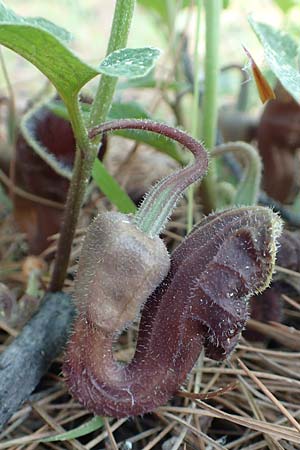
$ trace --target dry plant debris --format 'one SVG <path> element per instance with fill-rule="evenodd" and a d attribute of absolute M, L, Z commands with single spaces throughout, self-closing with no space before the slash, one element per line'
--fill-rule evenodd
<path fill-rule="evenodd" d="M 22 450 L 45 449 L 142 449 L 146 450 L 155 449 L 171 450 L 182 449 L 229 449 L 237 450 L 282 449 L 291 450 L 300 448 L 299 422 L 300 418 L 300 335 L 299 327 L 300 311 L 299 295 L 294 293 L 281 295 L 284 309 L 284 324 L 249 321 L 248 328 L 265 336 L 264 343 L 242 341 L 229 362 L 216 363 L 202 356 L 193 371 L 187 383 L 168 405 L 157 409 L 154 413 L 129 419 L 106 419 L 103 428 L 81 438 L 68 441 L 42 443 L 39 439 L 73 429 L 90 420 L 92 416 L 69 396 L 61 375 L 61 358 L 56 360 L 30 399 L 10 420 L 7 426 L 0 434 L 0 449 Z M 25 237 L 15 229 L 10 214 L 4 215 L 0 204 L 0 216 L 4 219 L 0 225 L 0 279 L 19 299 L 26 290 L 27 281 L 22 272 L 23 263 L 27 254 Z M 171 252 L 182 239 L 186 230 L 186 206 L 183 201 L 175 212 L 165 232 L 165 239 Z M 2 317 L 0 321 L 0 352 L 4 351 L 18 334 L 20 330 Z M 135 344 L 135 329 L 121 337 L 115 355 L 123 360 L 130 360 Z M 89 203 L 85 208 L 81 225 L 86 225 L 95 210 L 106 210 L 106 202 L 92 195 Z M 74 273 L 81 241 L 85 228 L 77 229 L 68 274 Z M 47 247 L 40 255 L 41 259 L 50 261 L 56 248 L 57 236 L 52 236 Z M 48 284 L 49 276 L 47 272 L 41 275 L 40 282 L 42 287 Z M 72 291 L 72 276 L 65 283 L 65 292 Z M 198 204 L 195 208 L 195 222 L 200 218 L 200 209 Z M 292 273 L 288 269 L 277 268 L 283 274 Z M 42 203 L 45 199 L 35 197 L 31 199 Z M 12 192 L 18 193 L 16 186 L 10 186 Z M 54 203 L 54 207 L 61 208 L 61 203 Z M 29 193 L 19 190 L 25 197 Z M 125 174 L 123 183 L 130 177 Z M 293 272 L 294 276 L 300 276 L 299 272 Z"/>
<path fill-rule="evenodd" d="M 142 449 L 146 450 L 155 449 L 171 450 L 182 449 L 209 449 L 256 450 L 268 448 L 272 449 L 297 449 L 300 445 L 300 331 L 296 329 L 300 318 L 300 308 L 299 297 L 293 291 L 293 295 L 282 294 L 285 320 L 283 324 L 273 323 L 263 324 L 254 320 L 249 320 L 249 328 L 264 335 L 265 342 L 248 343 L 244 338 L 230 360 L 221 364 L 202 357 L 193 371 L 187 383 L 168 405 L 158 408 L 154 413 L 133 418 L 117 420 L 111 419 L 105 420 L 102 428 L 83 437 L 67 441 L 42 443 L 39 439 L 73 429 L 90 420 L 92 416 L 73 400 L 67 392 L 61 373 L 61 359 L 56 360 L 30 399 L 11 419 L 0 435 L 0 449 L 20 450 L 25 449 Z M 19 293 L 26 289 L 26 280 L 22 274 L 24 255 L 23 235 L 7 235 L 6 230 L 11 219 L 9 214 L 0 229 L 1 272 L 4 283 L 13 291 Z M 185 202 L 182 200 L 166 230 L 166 238 L 172 249 L 181 239 L 185 232 Z M 126 361 L 131 358 L 135 344 L 135 329 L 122 336 L 116 349 L 116 357 Z M 0 320 L 0 350 L 4 350 L 18 333 L 17 329 Z M 76 258 L 78 254 L 84 229 L 79 229 L 75 242 L 69 272 L 73 271 Z M 92 203 L 85 208 L 85 216 L 89 215 L 94 207 Z M 51 240 L 48 247 L 54 249 L 56 240 Z M 41 274 L 43 284 L 47 282 L 47 275 Z M 11 257 L 20 251 L 19 257 L 15 260 Z M 296 271 L 294 275 L 300 276 Z"/>

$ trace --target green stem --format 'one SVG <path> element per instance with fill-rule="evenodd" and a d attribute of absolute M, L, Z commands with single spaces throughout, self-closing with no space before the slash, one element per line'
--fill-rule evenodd
<path fill-rule="evenodd" d="M 49 289 L 53 292 L 61 290 L 63 286 L 66 274 L 72 245 L 81 206 L 96 155 L 98 142 L 90 142 L 80 109 L 78 99 L 73 99 L 67 106 L 73 131 L 75 136 L 77 145 L 72 178 L 69 189 L 65 208 L 64 217 L 60 234 L 54 267 Z M 109 54 L 117 49 L 126 47 L 131 22 L 135 3 L 135 0 L 117 0 L 107 52 Z M 104 121 L 111 104 L 117 80 L 117 78 L 113 77 L 102 76 L 98 88 L 91 112 L 90 123 L 100 123 Z"/>
<path fill-rule="evenodd" d="M 119 49 L 126 47 L 135 4 L 135 0 L 117 0 L 115 10 L 111 33 L 107 51 L 107 55 Z M 101 78 L 92 107 L 91 112 L 89 125 L 92 126 L 101 123 L 105 120 L 111 104 L 117 82 L 117 78 L 104 75 L 102 75 Z"/>
<path fill-rule="evenodd" d="M 49 288 L 50 292 L 55 292 L 60 291 L 63 287 L 67 271 L 72 245 L 74 235 L 82 201 L 85 191 L 86 183 L 82 182 L 84 179 L 83 172 L 84 172 L 82 155 L 81 150 L 77 147 L 75 158 L 72 178 L 69 189 L 65 208 L 64 217 L 60 232 L 54 266 Z"/>
<path fill-rule="evenodd" d="M 164 178 L 152 188 L 145 198 L 134 217 L 134 222 L 137 227 L 152 238 L 161 232 L 174 208 L 179 198 L 188 186 L 201 179 L 207 170 L 208 162 L 207 154 L 202 144 L 181 130 L 174 128 L 163 123 L 159 123 L 148 120 L 130 119 L 119 119 L 96 126 L 89 131 L 89 136 L 92 138 L 100 134 L 116 130 L 127 129 L 133 129 L 149 131 L 163 135 L 175 141 L 189 149 L 194 156 L 194 163 L 179 171 L 174 172 L 168 176 Z"/>
<path fill-rule="evenodd" d="M 84 174 L 86 168 L 83 159 L 81 149 L 78 147 L 76 151 L 75 159 L 73 169 L 73 173 L 68 192 L 64 215 L 64 219 L 61 227 L 54 267 L 50 283 L 49 290 L 52 292 L 60 291 L 63 287 L 68 265 L 73 239 L 75 232 L 78 218 L 87 183 Z"/>
<path fill-rule="evenodd" d="M 69 117 L 72 127 L 76 141 L 77 145 L 86 156 L 88 156 L 90 151 L 91 145 L 88 135 L 87 129 L 84 123 L 82 112 L 81 112 L 78 98 L 76 97 L 66 105 L 68 110 Z"/>
<path fill-rule="evenodd" d="M 79 105 L 78 99 L 74 98 L 67 106 L 72 127 L 76 140 L 77 145 L 72 177 L 69 188 L 64 214 L 64 219 L 61 227 L 54 267 L 51 279 L 49 290 L 53 292 L 61 290 L 63 286 L 66 274 L 74 236 L 81 206 L 90 175 L 97 149 L 91 143 L 88 137 L 87 131 L 85 127 Z"/>
<path fill-rule="evenodd" d="M 198 138 L 199 136 L 198 128 L 199 120 L 199 87 L 198 83 L 200 71 L 199 45 L 200 39 L 200 26 L 201 12 L 202 0 L 197 0 L 197 7 L 196 30 L 195 38 L 194 57 L 194 72 L 193 76 L 194 80 L 193 87 L 193 93 L 192 116 L 192 121 L 191 132 L 193 137 Z M 191 185 L 188 190 L 187 196 L 188 200 L 187 215 L 187 234 L 191 231 L 193 227 L 194 191 L 194 187 L 195 186 Z"/>
<path fill-rule="evenodd" d="M 205 74 L 203 107 L 202 136 L 206 148 L 210 149 L 214 147 L 216 139 L 217 121 L 217 110 L 219 63 L 220 22 L 220 18 L 222 6 L 222 0 L 204 0 L 205 10 L 206 35 L 205 68 Z M 203 202 L 205 213 L 209 212 L 217 207 L 216 170 L 214 162 L 212 161 L 207 175 L 202 184 Z"/>

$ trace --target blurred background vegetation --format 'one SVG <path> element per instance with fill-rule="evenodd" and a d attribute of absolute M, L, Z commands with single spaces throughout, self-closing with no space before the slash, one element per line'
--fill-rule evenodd
<path fill-rule="evenodd" d="M 38 0 L 8 0 L 6 5 L 21 15 L 45 17 L 70 31 L 73 35 L 72 48 L 84 59 L 92 63 L 96 63 L 102 59 L 105 53 L 114 7 L 114 2 L 110 0 L 55 0 L 46 3 Z M 263 60 L 263 50 L 247 21 L 247 16 L 252 13 L 256 19 L 279 28 L 283 28 L 300 38 L 299 24 L 300 20 L 300 2 L 296 0 L 251 0 L 251 2 L 236 0 L 230 0 L 227 7 L 222 14 L 221 22 L 222 38 L 220 51 L 221 55 L 221 65 L 232 63 L 245 64 L 247 59 L 242 48 L 243 43 L 252 53 L 259 65 Z M 168 43 L 166 39 L 166 35 L 156 14 L 149 14 L 149 10 L 139 4 L 136 9 L 128 44 L 129 47 L 156 46 L 165 51 L 157 65 L 165 70 L 168 63 L 166 56 Z M 25 101 L 30 95 L 30 91 L 35 89 L 35 83 L 42 79 L 42 75 L 29 63 L 9 50 L 3 49 L 7 67 L 17 94 L 18 100 Z M 176 26 L 179 31 L 184 31 L 189 37 L 189 46 L 193 49 L 194 19 L 188 8 L 182 10 L 176 21 Z M 239 79 L 239 74 L 231 74 L 222 78 L 220 86 L 221 93 L 236 95 L 236 79 Z M 1 92 L 5 91 L 5 82 L 1 71 L 0 76 L 0 88 Z M 254 96 L 253 102 L 259 104 L 258 97 Z M 203 52 L 204 39 L 201 40 L 203 44 L 199 52 Z"/>

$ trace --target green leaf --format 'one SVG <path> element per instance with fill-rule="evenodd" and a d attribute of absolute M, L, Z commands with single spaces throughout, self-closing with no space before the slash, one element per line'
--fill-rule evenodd
<path fill-rule="evenodd" d="M 126 214 L 131 213 L 135 213 L 137 207 L 115 179 L 107 171 L 102 162 L 100 162 L 97 158 L 93 166 L 92 175 L 95 182 L 108 199 L 117 207 L 119 211 Z"/>
<path fill-rule="evenodd" d="M 298 54 L 298 47 L 295 41 L 287 34 L 274 28 L 269 25 L 255 21 L 251 16 L 249 22 L 263 46 L 266 59 L 272 71 L 280 81 L 285 88 L 293 97 L 298 102 L 300 102 L 300 77 L 297 58 Z"/>
<path fill-rule="evenodd" d="M 108 114 L 108 120 L 121 119 L 125 118 L 152 119 L 149 113 L 139 104 L 133 101 L 131 102 L 114 102 L 112 105 L 110 110 Z"/>
<path fill-rule="evenodd" d="M 119 77 L 136 78 L 145 76 L 153 67 L 157 59 L 161 53 L 159 49 L 151 47 L 146 47 L 142 48 L 124 48 L 111 53 L 102 61 L 99 67 L 99 71 L 104 74 L 113 77 Z"/>
<path fill-rule="evenodd" d="M 29 61 L 34 65 L 52 82 L 63 99 L 67 101 L 78 92 L 80 88 L 99 73 L 97 69 L 90 66 L 82 61 L 69 49 L 65 46 L 64 41 L 69 40 L 70 36 L 68 32 L 48 21 L 40 18 L 27 18 L 17 15 L 11 10 L 7 8 L 0 1 L 0 43 L 14 51 Z"/>
<path fill-rule="evenodd" d="M 71 33 L 65 29 L 51 22 L 44 18 L 40 17 L 27 17 L 26 20 L 27 24 L 47 31 L 61 41 L 65 43 L 69 43 L 72 39 L 73 37 Z M 20 23 L 20 16 L 15 16 L 16 18 L 16 23 Z M 23 24 L 24 20 L 25 19 L 21 18 Z"/>
<path fill-rule="evenodd" d="M 85 435 L 90 433 L 103 427 L 104 423 L 101 417 L 97 416 L 95 417 L 94 417 L 89 421 L 67 432 L 53 436 L 41 439 L 41 442 L 49 442 L 69 440 L 77 438 Z"/>

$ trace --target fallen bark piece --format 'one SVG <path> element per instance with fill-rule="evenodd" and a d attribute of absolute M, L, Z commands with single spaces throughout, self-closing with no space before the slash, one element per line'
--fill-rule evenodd
<path fill-rule="evenodd" d="M 24 328 L 21 333 L 8 348 L 4 351 L 0 357 L 0 430 L 9 419 L 28 398 L 39 382 L 41 378 L 45 373 L 53 359 L 59 355 L 67 339 L 73 319 L 75 315 L 75 310 L 69 295 L 60 293 L 47 294 L 40 309 Z"/>

